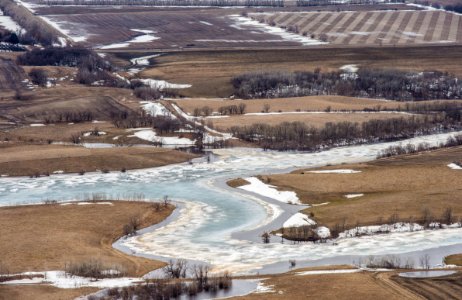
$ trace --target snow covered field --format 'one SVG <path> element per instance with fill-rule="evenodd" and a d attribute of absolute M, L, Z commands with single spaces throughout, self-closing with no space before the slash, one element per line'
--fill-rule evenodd
<path fill-rule="evenodd" d="M 336 243 L 316 244 L 281 244 L 279 240 L 269 244 L 261 244 L 257 232 L 246 238 L 233 238 L 238 233 L 245 233 L 274 222 L 273 229 L 278 228 L 295 213 L 284 213 L 299 207 L 276 200 L 269 202 L 264 198 L 249 195 L 226 187 L 225 183 L 229 178 L 252 177 L 258 174 L 285 172 L 295 168 L 324 166 L 328 164 L 352 163 L 373 160 L 379 151 L 392 145 L 427 142 L 433 145 L 446 140 L 451 134 L 439 134 L 398 142 L 337 148 L 315 153 L 277 152 L 243 148 L 220 149 L 213 152 L 217 155 L 210 163 L 202 159 L 189 164 L 183 164 L 121 173 L 73 175 L 58 175 L 45 178 L 0 178 L 0 205 L 18 204 L 17 199 L 32 203 L 58 197 L 61 201 L 83 199 L 86 193 L 105 193 L 109 195 L 123 195 L 130 192 L 142 192 L 149 199 L 159 199 L 166 195 L 173 199 L 183 200 L 184 206 L 177 212 L 177 217 L 135 237 L 119 241 L 117 247 L 132 254 L 156 258 L 178 257 L 211 263 L 216 271 L 227 270 L 246 273 L 280 262 L 286 266 L 289 259 L 303 260 L 332 259 L 346 255 L 365 255 L 396 254 L 460 244 L 462 243 L 462 228 L 450 228 L 443 230 L 402 232 L 340 239 Z"/>

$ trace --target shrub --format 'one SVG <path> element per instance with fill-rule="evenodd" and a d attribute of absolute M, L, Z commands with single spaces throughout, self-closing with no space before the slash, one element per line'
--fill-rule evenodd
<path fill-rule="evenodd" d="M 34 68 L 29 72 L 29 76 L 32 82 L 33 83 L 40 86 L 46 86 L 46 85 L 48 81 L 48 77 L 46 71 L 42 69 Z"/>

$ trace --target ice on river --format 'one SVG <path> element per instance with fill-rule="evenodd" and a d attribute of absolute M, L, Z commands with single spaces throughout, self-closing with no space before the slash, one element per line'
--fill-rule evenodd
<path fill-rule="evenodd" d="M 54 198 L 59 201 L 85 199 L 85 193 L 105 193 L 119 196 L 126 194 L 142 192 L 148 199 L 159 199 L 166 195 L 173 199 L 182 199 L 187 207 L 180 210 L 177 218 L 155 230 L 120 242 L 130 253 L 152 257 L 179 257 L 192 260 L 210 262 L 215 270 L 229 270 L 243 273 L 279 262 L 286 262 L 290 259 L 303 260 L 311 260 L 349 255 L 395 254 L 432 248 L 439 246 L 460 244 L 462 240 L 462 228 L 428 231 L 398 232 L 382 235 L 355 237 L 338 240 L 336 244 L 282 244 L 278 242 L 267 244 L 233 238 L 234 233 L 254 229 L 273 220 L 279 215 L 277 211 L 291 206 L 284 203 L 267 205 L 263 199 L 249 195 L 236 189 L 228 189 L 225 184 L 226 180 L 239 177 L 243 178 L 263 174 L 289 171 L 294 168 L 321 167 L 330 164 L 353 163 L 374 160 L 378 152 L 392 145 L 428 142 L 431 146 L 446 141 L 451 134 L 438 134 L 399 142 L 345 147 L 314 153 L 282 152 L 265 151 L 258 149 L 236 148 L 214 150 L 216 157 L 209 163 L 205 160 L 150 169 L 129 171 L 125 173 L 115 172 L 107 174 L 97 173 L 88 173 L 83 176 L 75 175 L 62 175 L 39 178 L 0 178 L 0 205 L 11 205 L 20 202 L 35 203 Z"/>

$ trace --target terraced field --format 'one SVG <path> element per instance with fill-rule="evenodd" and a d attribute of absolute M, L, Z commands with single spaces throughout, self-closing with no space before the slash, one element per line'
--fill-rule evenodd
<path fill-rule="evenodd" d="M 282 12 L 270 14 L 251 14 L 252 18 L 270 25 L 289 29 L 300 34 L 309 36 L 326 41 L 330 44 L 345 45 L 403 45 L 437 43 L 451 44 L 456 43 L 462 43 L 462 16 L 444 11 L 373 11 L 351 12 L 324 12 L 294 13 Z"/>

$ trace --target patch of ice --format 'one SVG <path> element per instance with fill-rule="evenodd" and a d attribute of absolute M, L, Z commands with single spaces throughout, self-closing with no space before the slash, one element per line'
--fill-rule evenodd
<path fill-rule="evenodd" d="M 258 194 L 281 202 L 295 204 L 301 204 L 300 201 L 295 192 L 291 191 L 278 191 L 275 186 L 265 184 L 262 181 L 255 177 L 243 178 L 251 184 L 241 186 L 238 188 L 244 190 Z"/>
<path fill-rule="evenodd" d="M 321 170 L 311 171 L 307 171 L 308 173 L 323 174 L 350 174 L 361 173 L 362 171 L 353 170 L 349 169 L 336 169 L 334 170 Z"/>
<path fill-rule="evenodd" d="M 364 194 L 363 193 L 359 193 L 357 194 L 347 194 L 343 196 L 348 199 L 356 198 L 364 196 Z"/>
<path fill-rule="evenodd" d="M 53 171 L 53 174 L 62 174 L 65 172 L 62 170 L 56 170 L 58 171 Z"/>
<path fill-rule="evenodd" d="M 285 228 L 298 227 L 309 225 L 315 225 L 316 223 L 315 221 L 310 219 L 306 214 L 300 213 L 296 213 L 283 223 L 283 227 Z"/>
<path fill-rule="evenodd" d="M 40 123 L 33 123 L 35 124 L 30 124 L 31 127 L 42 127 L 47 125 Z"/>

